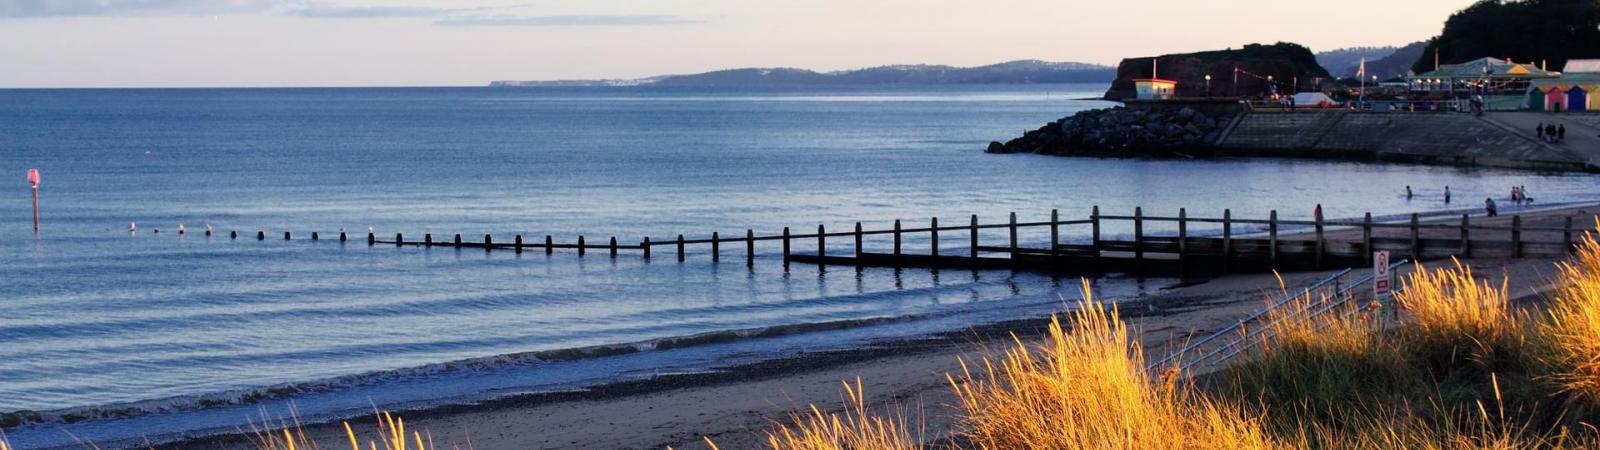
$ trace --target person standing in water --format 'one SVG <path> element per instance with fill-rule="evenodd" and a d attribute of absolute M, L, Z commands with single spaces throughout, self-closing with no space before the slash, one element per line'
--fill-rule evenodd
<path fill-rule="evenodd" d="M 1445 186 L 1444 193 L 1444 203 L 1449 204 L 1451 201 L 1451 192 L 1449 186 Z"/>
<path fill-rule="evenodd" d="M 1485 210 L 1488 217 L 1496 217 L 1498 214 L 1496 205 L 1492 198 L 1486 198 L 1485 203 Z"/>
<path fill-rule="evenodd" d="M 1413 197 L 1413 192 L 1411 188 L 1412 187 L 1408 185 L 1406 186 L 1405 187 L 1405 196 L 1406 200 L 1411 200 Z"/>

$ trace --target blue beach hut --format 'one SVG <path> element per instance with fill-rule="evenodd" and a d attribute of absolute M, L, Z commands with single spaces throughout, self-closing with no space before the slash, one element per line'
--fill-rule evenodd
<path fill-rule="evenodd" d="M 1588 110 L 1589 98 L 1589 92 L 1582 86 L 1573 86 L 1567 93 L 1567 103 L 1568 111 L 1575 112 L 1585 112 Z"/>

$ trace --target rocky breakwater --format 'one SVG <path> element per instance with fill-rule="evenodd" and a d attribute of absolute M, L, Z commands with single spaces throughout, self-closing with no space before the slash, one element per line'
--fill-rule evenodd
<path fill-rule="evenodd" d="M 1004 143 L 991 141 L 986 151 L 990 153 L 1031 153 L 1067 156 L 1156 157 L 1185 156 L 1208 152 L 1218 140 L 1222 132 L 1234 118 L 1233 114 L 1207 114 L 1193 108 L 1179 108 L 1163 110 L 1133 109 L 1119 107 L 1084 111 L 1051 123 Z"/>

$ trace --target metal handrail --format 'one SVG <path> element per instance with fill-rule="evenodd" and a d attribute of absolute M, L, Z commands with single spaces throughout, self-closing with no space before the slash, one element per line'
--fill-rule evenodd
<path fill-rule="evenodd" d="M 1354 269 L 1346 269 L 1300 290 L 1299 295 L 1289 296 L 1260 311 L 1240 320 L 1238 325 L 1222 329 L 1192 343 L 1152 364 L 1147 365 L 1146 369 L 1152 371 L 1198 349 L 1205 344 L 1231 333 L 1239 335 L 1234 339 L 1200 354 L 1198 358 L 1181 362 L 1176 368 L 1185 372 L 1201 364 L 1219 365 L 1243 352 L 1254 348 L 1277 333 L 1278 324 L 1286 320 L 1293 320 L 1297 323 L 1314 319 L 1348 302 L 1354 297 L 1345 294 L 1372 281 L 1373 275 L 1369 274 L 1352 281 L 1341 280 Z M 1309 299 L 1315 291 L 1321 290 L 1333 283 L 1332 296 L 1337 300 L 1330 302 L 1326 300 L 1309 303 L 1305 307 L 1274 318 L 1271 322 L 1261 326 L 1247 327 L 1269 313 L 1276 311 L 1298 299 Z M 1391 270 L 1410 263 L 1408 259 L 1390 265 Z"/>
<path fill-rule="evenodd" d="M 1242 327 L 1303 295 L 1308 295 L 1314 290 L 1319 289 L 1327 284 L 1336 282 L 1338 278 L 1350 273 L 1353 269 L 1347 268 L 1304 288 L 1302 295 L 1290 295 L 1286 292 L 1283 299 L 1244 318 L 1240 319 L 1238 327 Z M 1236 328 L 1230 327 L 1221 329 L 1196 341 L 1192 342 L 1183 348 L 1147 366 L 1147 370 L 1152 370 L 1169 362 L 1201 346 L 1226 334 Z"/>
<path fill-rule="evenodd" d="M 1374 276 L 1369 274 L 1335 291 L 1337 300 L 1324 306 L 1320 309 L 1311 312 L 1299 321 L 1313 320 L 1330 311 L 1349 302 L 1354 296 L 1342 295 L 1347 293 L 1352 289 L 1372 281 Z M 1236 349 L 1229 353 L 1222 356 L 1215 364 L 1221 364 L 1244 351 L 1253 349 L 1258 346 L 1277 333 L 1277 328 L 1268 326 L 1256 335 L 1256 340 L 1245 347 Z M 1390 265 L 1390 271 L 1412 262 L 1408 260 L 1403 260 Z M 1294 317 L 1299 314 L 1295 314 L 1284 318 Z M 1319 326 L 1318 330 L 1324 327 Z"/>

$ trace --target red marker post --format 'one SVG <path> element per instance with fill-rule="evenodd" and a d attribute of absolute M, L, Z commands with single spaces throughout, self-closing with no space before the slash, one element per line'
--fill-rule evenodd
<path fill-rule="evenodd" d="M 38 190 L 40 182 L 40 176 L 37 169 L 30 169 L 27 174 L 27 177 L 32 189 L 33 211 L 33 227 L 35 232 L 39 232 L 39 211 Z"/>

